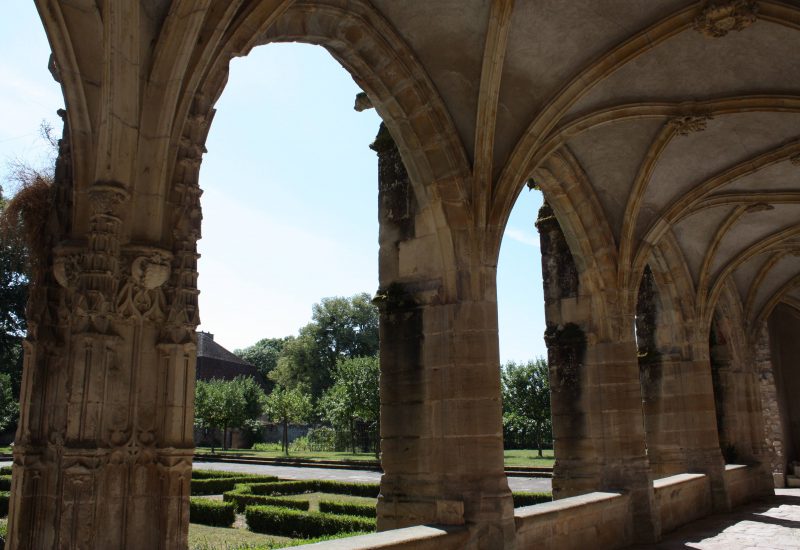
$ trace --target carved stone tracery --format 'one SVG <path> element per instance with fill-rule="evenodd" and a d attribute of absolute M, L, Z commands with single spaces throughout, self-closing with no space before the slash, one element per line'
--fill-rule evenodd
<path fill-rule="evenodd" d="M 675 134 L 681 136 L 687 136 L 692 133 L 703 131 L 706 129 L 708 121 L 713 119 L 712 115 L 705 114 L 700 115 L 687 115 L 675 117 L 669 120 L 669 124 L 675 128 Z"/>
<path fill-rule="evenodd" d="M 758 6 L 756 2 L 751 0 L 731 0 L 724 2 L 713 1 L 706 4 L 694 21 L 694 29 L 699 32 L 709 37 L 716 38 L 722 37 L 733 31 L 740 31 L 750 26 L 757 20 Z"/>

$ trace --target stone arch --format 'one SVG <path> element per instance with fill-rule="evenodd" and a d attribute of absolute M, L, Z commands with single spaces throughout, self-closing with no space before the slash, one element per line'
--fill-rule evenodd
<path fill-rule="evenodd" d="M 610 337 L 616 329 L 608 321 L 612 312 L 607 309 L 606 293 L 615 292 L 617 261 L 614 239 L 597 199 L 586 175 L 573 155 L 565 148 L 551 156 L 533 174 L 534 181 L 540 188 L 552 210 L 562 230 L 580 276 L 581 292 L 585 299 L 590 300 L 593 313 L 594 325 L 592 331 L 597 333 L 598 338 Z M 506 222 L 510 211 L 505 218 Z"/>
<path fill-rule="evenodd" d="M 698 338 L 697 316 L 692 299 L 694 295 L 693 282 L 680 249 L 669 231 L 660 242 L 652 248 L 647 267 L 641 272 L 637 303 L 637 336 L 642 332 L 640 325 L 649 323 L 650 338 L 647 346 L 638 345 L 640 378 L 649 463 L 655 476 L 671 475 L 688 471 L 703 472 L 709 475 L 716 505 L 723 508 L 727 499 L 723 476 L 723 466 L 717 438 L 712 384 L 707 369 L 707 343 Z"/>
<path fill-rule="evenodd" d="M 178 118 L 183 116 L 186 122 L 175 126 L 172 140 L 177 154 L 177 163 L 173 172 L 173 187 L 188 177 L 195 180 L 199 163 L 190 165 L 188 173 L 182 166 L 184 159 L 196 160 L 197 151 L 202 149 L 214 112 L 213 105 L 224 89 L 230 57 L 246 55 L 254 46 L 293 41 L 322 46 L 346 69 L 367 94 L 396 142 L 409 176 L 412 189 L 425 220 L 422 224 L 434 238 L 426 243 L 427 251 L 437 263 L 435 276 L 445 275 L 442 285 L 443 292 L 452 299 L 457 293 L 455 252 L 451 228 L 471 225 L 466 186 L 470 172 L 467 159 L 452 122 L 432 83 L 400 37 L 373 7 L 362 1 L 321 0 L 294 3 L 276 15 L 273 11 L 256 9 L 234 21 L 205 64 L 199 64 L 189 80 L 195 87 L 194 91 L 185 91 L 178 109 Z"/>
<path fill-rule="evenodd" d="M 761 461 L 763 452 L 761 409 L 755 360 L 745 323 L 744 314 L 738 291 L 732 283 L 727 283 L 720 293 L 709 327 L 709 354 L 715 402 L 717 426 L 721 450 L 727 463 L 756 463 Z"/>

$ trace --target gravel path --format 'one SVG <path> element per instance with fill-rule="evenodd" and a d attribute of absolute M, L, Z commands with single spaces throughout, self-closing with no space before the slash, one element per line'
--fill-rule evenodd
<path fill-rule="evenodd" d="M 349 470 L 263 465 L 209 462 L 194 461 L 193 466 L 197 469 L 219 470 L 272 475 L 287 479 L 322 479 L 361 482 L 380 482 L 381 473 L 361 470 Z M 551 488 L 551 480 L 547 478 L 524 478 L 512 477 L 508 479 L 511 491 L 549 492 Z M 0 467 L 10 465 L 10 461 L 0 461 Z"/>

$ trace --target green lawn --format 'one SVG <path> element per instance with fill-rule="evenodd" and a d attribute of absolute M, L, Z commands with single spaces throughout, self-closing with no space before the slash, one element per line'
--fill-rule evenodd
<path fill-rule="evenodd" d="M 243 528 L 227 528 L 213 527 L 197 524 L 189 524 L 189 550 L 270 550 L 313 543 L 325 540 L 330 540 L 354 536 L 366 533 L 346 533 L 334 536 L 303 540 L 255 533 Z"/>
<path fill-rule="evenodd" d="M 245 529 L 213 527 L 197 524 L 190 524 L 189 531 L 189 550 L 249 550 L 253 548 L 278 548 L 292 542 L 292 539 L 255 533 Z"/>
<path fill-rule="evenodd" d="M 538 458 L 538 450 L 524 449 L 518 450 L 508 450 L 504 451 L 504 458 L 505 466 L 552 467 L 554 462 L 553 449 L 543 449 L 544 458 Z"/>

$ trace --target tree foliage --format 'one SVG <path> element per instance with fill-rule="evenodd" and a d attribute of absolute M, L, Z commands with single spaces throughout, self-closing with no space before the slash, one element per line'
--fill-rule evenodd
<path fill-rule="evenodd" d="M 0 373 L 0 432 L 4 431 L 14 424 L 17 418 L 18 412 L 18 397 L 13 393 L 11 376 L 7 373 Z"/>
<path fill-rule="evenodd" d="M 280 338 L 265 338 L 246 348 L 234 350 L 235 355 L 253 365 L 257 368 L 264 378 L 270 381 L 269 375 L 277 366 L 280 355 L 288 342 L 295 340 L 292 336 Z"/>
<path fill-rule="evenodd" d="M 338 362 L 333 373 L 334 383 L 324 394 L 320 402 L 320 408 L 325 418 L 338 433 L 346 433 L 349 437 L 351 452 L 356 453 L 356 428 L 359 423 L 367 427 L 376 443 L 375 448 L 378 453 L 377 443 L 379 431 L 380 405 L 379 384 L 380 372 L 379 359 L 375 356 L 344 359 Z"/>
<path fill-rule="evenodd" d="M 360 293 L 349 298 L 341 297 L 324 298 L 320 303 L 313 305 L 312 322 L 301 328 L 297 337 L 286 342 L 278 360 L 277 367 L 270 373 L 270 378 L 282 386 L 292 388 L 302 386 L 307 387 L 316 399 L 333 383 L 333 371 L 338 361 L 348 358 L 377 355 L 379 348 L 378 325 L 378 312 L 368 293 Z"/>
<path fill-rule="evenodd" d="M 24 241 L 22 223 L 20 217 L 7 210 L 7 204 L 0 187 L 0 373 L 8 375 L 8 379 L 4 381 L 3 393 L 8 388 L 14 401 L 12 420 L 0 427 L 0 432 L 9 427 L 16 418 L 17 404 L 21 380 L 23 351 L 21 342 L 26 332 L 25 310 L 28 293 L 28 254 Z M 7 417 L 7 410 L 4 405 L 0 415 Z"/>
<path fill-rule="evenodd" d="M 270 394 L 266 400 L 266 411 L 272 420 L 281 423 L 283 428 L 282 441 L 282 450 L 287 455 L 289 450 L 288 433 L 288 424 L 293 423 L 302 422 L 307 421 L 312 412 L 312 402 L 310 396 L 299 387 L 288 389 L 278 386 Z"/>
<path fill-rule="evenodd" d="M 213 379 L 207 382 L 198 380 L 196 384 L 195 407 L 195 423 L 198 427 L 210 429 L 220 429 L 223 433 L 223 448 L 227 448 L 227 436 L 228 430 L 238 428 L 254 428 L 256 420 L 264 411 L 265 395 L 261 388 L 253 378 L 248 376 L 239 376 L 232 380 L 225 380 Z"/>
<path fill-rule="evenodd" d="M 503 367 L 501 374 L 503 401 L 503 421 L 507 444 L 513 442 L 526 448 L 532 444 L 539 450 L 539 456 L 542 456 L 543 445 L 551 440 L 552 427 L 551 416 L 548 366 L 544 359 L 539 359 L 522 364 L 510 362 Z"/>

